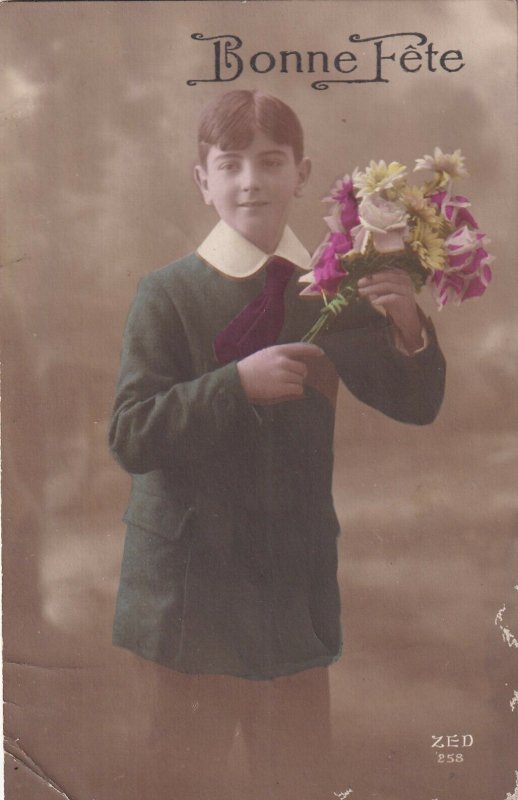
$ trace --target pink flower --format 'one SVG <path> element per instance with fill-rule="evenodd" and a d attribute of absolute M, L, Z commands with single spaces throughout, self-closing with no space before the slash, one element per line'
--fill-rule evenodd
<path fill-rule="evenodd" d="M 431 195 L 429 199 L 438 207 L 441 213 L 449 222 L 456 227 L 466 224 L 478 230 L 478 225 L 473 217 L 467 209 L 471 205 L 467 198 L 459 195 L 455 196 L 451 196 L 445 190 Z"/>
<path fill-rule="evenodd" d="M 342 233 L 330 232 L 313 257 L 313 268 L 314 282 L 306 292 L 311 293 L 323 291 L 332 294 L 336 293 L 339 284 L 347 273 L 342 266 L 337 255 L 347 253 L 352 247 L 351 237 L 346 233 Z"/>
<path fill-rule="evenodd" d="M 337 202 L 341 204 L 345 203 L 353 192 L 354 191 L 353 182 L 350 176 L 347 173 L 343 178 L 337 180 L 331 190 L 330 194 L 324 198 L 324 202 Z"/>
<path fill-rule="evenodd" d="M 429 280 L 429 285 L 440 309 L 450 300 L 458 304 L 467 299 L 481 296 L 485 291 L 492 277 L 490 265 L 493 259 L 486 250 L 487 239 L 485 235 L 464 225 L 453 232 L 447 239 L 445 243 L 445 248 L 447 255 L 447 263 L 444 270 L 436 270 Z"/>
<path fill-rule="evenodd" d="M 332 231 L 337 232 L 337 228 L 342 231 L 347 232 L 359 222 L 358 211 L 358 205 L 354 191 L 353 183 L 349 175 L 345 175 L 343 179 L 338 180 L 331 191 L 330 195 L 323 199 L 327 202 L 331 202 L 334 204 L 331 210 L 331 215 L 325 218 L 329 225 Z"/>

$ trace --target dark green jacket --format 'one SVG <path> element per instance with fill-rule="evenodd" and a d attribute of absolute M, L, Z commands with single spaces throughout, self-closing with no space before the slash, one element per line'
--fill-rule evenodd
<path fill-rule="evenodd" d="M 256 408 L 249 404 L 242 389 L 235 362 L 219 367 L 211 348 L 215 336 L 263 288 L 263 271 L 243 280 L 230 279 L 205 264 L 197 255 L 191 255 L 143 278 L 129 315 L 123 343 L 121 370 L 110 433 L 110 446 L 121 465 L 133 475 L 133 488 L 125 519 L 128 525 L 114 627 L 114 643 L 179 671 L 229 674 L 261 680 L 332 662 L 340 654 L 341 644 L 336 548 L 339 529 L 331 497 L 334 408 L 322 392 L 308 387 L 304 399 Z M 444 385 L 444 361 L 428 322 L 429 347 L 410 359 L 393 347 L 387 322 L 364 304 L 343 313 L 340 330 L 320 340 L 348 388 L 362 400 L 401 421 L 422 424 L 431 422 L 440 407 Z M 278 342 L 298 341 L 316 319 L 321 302 L 300 298 L 296 275 L 286 289 L 286 322 Z"/>

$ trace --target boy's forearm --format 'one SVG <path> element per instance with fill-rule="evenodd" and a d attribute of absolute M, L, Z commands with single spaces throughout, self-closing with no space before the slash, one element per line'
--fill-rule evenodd
<path fill-rule="evenodd" d="M 444 357 L 439 347 L 432 323 L 422 317 L 428 346 L 410 356 L 398 349 L 394 340 L 394 330 L 389 321 L 363 328 L 343 330 L 321 338 L 319 343 L 334 364 L 341 379 L 347 387 L 357 398 L 388 416 L 401 422 L 422 425 L 431 423 L 438 414 L 444 395 L 446 367 Z"/>
<path fill-rule="evenodd" d="M 109 433 L 110 448 L 119 462 L 129 473 L 139 474 L 158 469 L 181 469 L 199 461 L 210 459 L 238 426 L 257 425 L 257 420 L 243 392 L 235 362 L 194 378 L 189 362 L 189 346 L 174 308 L 166 294 L 144 280 L 129 316 L 124 338 L 120 376 Z"/>
<path fill-rule="evenodd" d="M 174 384 L 168 390 L 140 398 L 135 395 L 132 389 L 122 388 L 117 397 L 109 434 L 111 449 L 118 461 L 129 473 L 142 473 L 162 468 L 173 469 L 211 458 L 221 445 L 221 439 L 242 413 L 242 408 L 248 405 L 246 400 L 241 398 L 242 391 L 238 377 L 234 377 L 235 363 L 191 381 Z"/>

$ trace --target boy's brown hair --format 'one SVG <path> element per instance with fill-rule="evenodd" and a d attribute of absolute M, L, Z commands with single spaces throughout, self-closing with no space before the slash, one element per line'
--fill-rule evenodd
<path fill-rule="evenodd" d="M 250 144 L 257 130 L 261 131 L 278 144 L 292 146 L 296 164 L 302 160 L 304 154 L 303 133 L 301 124 L 295 112 L 281 100 L 271 95 L 255 90 L 236 90 L 225 93 L 206 106 L 201 115 L 198 131 L 198 147 L 200 163 L 205 167 L 207 156 L 211 146 L 216 146 L 222 150 L 244 149 Z"/>

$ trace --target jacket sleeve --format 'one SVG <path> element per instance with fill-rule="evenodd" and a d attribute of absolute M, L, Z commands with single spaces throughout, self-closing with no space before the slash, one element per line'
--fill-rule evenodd
<path fill-rule="evenodd" d="M 242 424 L 255 425 L 257 421 L 242 388 L 235 361 L 198 377 L 193 374 L 189 343 L 179 315 L 169 295 L 151 274 L 142 280 L 129 314 L 123 340 L 120 372 L 109 433 L 109 443 L 114 456 L 128 472 L 137 474 L 159 469 L 182 469 L 208 459 L 231 437 L 235 436 Z"/>
<path fill-rule="evenodd" d="M 318 342 L 333 363 L 341 380 L 358 399 L 397 421 L 422 425 L 431 423 L 437 416 L 444 396 L 446 367 L 444 357 L 438 344 L 433 324 L 422 316 L 423 323 L 428 339 L 427 347 L 411 356 L 404 354 L 395 346 L 391 323 L 382 318 L 364 327 L 343 329 L 322 337 Z"/>

